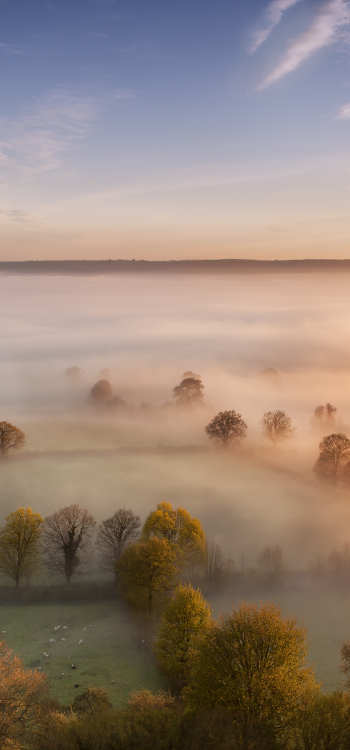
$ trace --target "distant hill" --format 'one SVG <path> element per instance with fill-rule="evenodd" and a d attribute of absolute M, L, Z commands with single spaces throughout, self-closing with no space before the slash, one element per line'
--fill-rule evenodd
<path fill-rule="evenodd" d="M 175 274 L 259 274 L 284 273 L 319 273 L 350 272 L 350 259 L 342 260 L 319 259 L 291 260 L 261 260 L 224 259 L 220 260 L 184 260 L 158 261 L 136 260 L 85 260 L 0 262 L 0 273 L 59 275 L 94 275 L 128 273 L 150 274 L 154 273 Z"/>

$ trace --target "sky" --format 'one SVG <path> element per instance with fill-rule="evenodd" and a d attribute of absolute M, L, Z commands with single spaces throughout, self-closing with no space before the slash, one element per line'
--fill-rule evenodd
<path fill-rule="evenodd" d="M 204 258 L 349 258 L 350 214 L 350 0 L 271 0 L 190 0 L 58 0 L 0 0 L 0 101 L 0 225 L 1 237 L 0 260 L 107 258 L 163 259 Z"/>

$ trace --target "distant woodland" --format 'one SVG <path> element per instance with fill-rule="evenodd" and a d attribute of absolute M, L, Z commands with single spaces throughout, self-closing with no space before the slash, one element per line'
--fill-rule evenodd
<path fill-rule="evenodd" d="M 254 260 L 238 259 L 158 261 L 110 259 L 108 260 L 18 261 L 0 262 L 0 273 L 41 274 L 72 274 L 80 275 L 130 273 L 148 273 L 214 274 L 229 273 L 234 275 L 241 274 L 301 273 L 339 273 L 350 272 L 350 259 L 338 260 L 323 259 L 283 260 Z"/>

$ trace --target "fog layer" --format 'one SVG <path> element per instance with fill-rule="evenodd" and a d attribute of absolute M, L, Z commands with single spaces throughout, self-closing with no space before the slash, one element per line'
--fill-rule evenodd
<path fill-rule="evenodd" d="M 243 550 L 252 566 L 263 545 L 281 543 L 290 568 L 306 567 L 312 557 L 350 540 L 350 492 L 319 485 L 312 472 L 322 434 L 311 421 L 314 407 L 331 401 L 338 409 L 333 431 L 350 432 L 349 388 L 350 384 L 350 305 L 348 276 L 290 276 L 213 277 L 42 277 L 0 276 L 0 298 L 2 307 L 0 418 L 15 424 L 26 433 L 27 445 L 1 465 L 2 499 L 1 518 L 20 505 L 29 505 L 44 515 L 72 502 L 81 503 L 101 519 L 125 505 L 144 517 L 157 502 L 166 500 L 185 507 L 202 521 L 207 534 L 220 543 L 226 555 L 237 560 Z M 203 429 L 218 410 L 237 410 L 248 424 L 248 437 L 240 451 L 222 452 L 211 444 Z M 203 408 L 187 413 L 161 405 L 172 400 L 172 391 L 188 369 L 200 374 L 205 387 Z M 263 438 L 259 422 L 265 410 L 284 409 L 297 429 L 294 438 L 274 450 Z M 114 394 L 135 407 L 127 412 L 95 412 L 88 404 L 89 389 L 107 372 Z M 74 382 L 64 375 L 67 367 L 81 367 L 81 376 Z M 145 402 L 158 408 L 139 410 Z M 262 372 L 273 367 L 275 374 Z"/>

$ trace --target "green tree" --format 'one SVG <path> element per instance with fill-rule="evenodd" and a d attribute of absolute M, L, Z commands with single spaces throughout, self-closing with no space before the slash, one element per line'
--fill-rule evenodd
<path fill-rule="evenodd" d="M 174 387 L 173 391 L 173 395 L 179 405 L 190 406 L 201 403 L 203 399 L 203 393 L 204 387 L 200 379 L 190 376 L 192 377 L 185 377 L 178 386 Z"/>
<path fill-rule="evenodd" d="M 216 440 L 224 445 L 233 444 L 239 444 L 246 436 L 247 426 L 240 415 L 235 410 L 219 412 L 205 428 L 205 432 L 209 435 L 210 438 Z"/>
<path fill-rule="evenodd" d="M 350 441 L 345 434 L 340 433 L 329 435 L 323 438 L 319 445 L 320 454 L 315 464 L 313 469 L 318 479 L 324 480 L 336 484 L 341 477 L 347 478 L 348 469 L 347 462 L 350 456 Z"/>
<path fill-rule="evenodd" d="M 157 509 L 149 514 L 145 522 L 142 532 L 142 538 L 147 539 L 157 538 L 160 539 L 166 539 L 176 550 L 179 565 L 192 565 L 200 563 L 204 561 L 205 553 L 205 533 L 199 520 L 191 517 L 188 511 L 182 508 L 174 509 L 170 503 L 164 502 L 157 504 Z"/>
<path fill-rule="evenodd" d="M 261 421 L 263 435 L 271 441 L 275 446 L 276 443 L 291 437 L 295 431 L 291 420 L 283 410 L 276 410 L 274 411 L 269 411 L 264 414 Z"/>
<path fill-rule="evenodd" d="M 312 669 L 307 666 L 307 649 L 305 628 L 298 627 L 295 617 L 282 617 L 281 610 L 273 604 L 266 604 L 259 608 L 253 605 L 243 604 L 230 615 L 222 615 L 218 622 L 214 622 L 198 646 L 198 656 L 191 673 L 187 695 L 188 706 L 193 709 L 225 706 L 236 714 L 242 728 L 243 748 L 245 730 L 249 725 L 251 718 L 262 720 L 265 724 L 273 726 L 275 731 L 281 731 L 291 723 L 294 712 L 299 705 L 305 691 L 317 689 Z"/>
<path fill-rule="evenodd" d="M 26 509 L 20 508 L 7 516 L 5 526 L 0 529 L 0 570 L 2 574 L 13 579 L 17 589 L 22 576 L 28 577 L 36 571 L 39 564 L 40 556 L 40 542 L 42 531 L 43 519 L 38 513 L 34 513 L 30 507 Z"/>
<path fill-rule="evenodd" d="M 178 693 L 187 685 L 190 670 L 194 659 L 197 654 L 197 645 L 199 640 L 208 627 L 211 619 L 211 609 L 199 590 L 194 590 L 191 585 L 180 585 L 176 588 L 173 600 L 168 604 L 164 611 L 162 621 L 155 644 L 154 650 L 161 671 L 167 679 L 173 690 Z"/>
<path fill-rule="evenodd" d="M 25 435 L 20 429 L 8 422 L 2 421 L 0 424 L 0 453 L 2 457 L 5 457 L 9 449 L 18 449 L 22 447 L 25 443 Z"/>
<path fill-rule="evenodd" d="M 155 595 L 160 595 L 173 589 L 178 571 L 175 565 L 175 551 L 167 539 L 152 538 L 143 542 L 136 542 L 127 547 L 116 564 L 116 570 L 120 592 L 126 600 L 140 609 L 147 609 L 149 613 L 153 612 Z"/>

